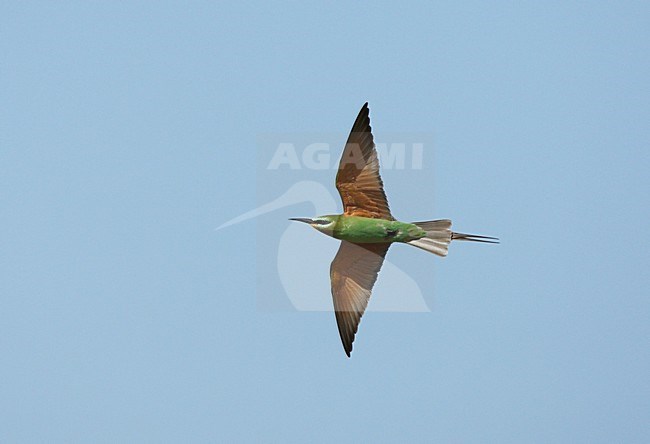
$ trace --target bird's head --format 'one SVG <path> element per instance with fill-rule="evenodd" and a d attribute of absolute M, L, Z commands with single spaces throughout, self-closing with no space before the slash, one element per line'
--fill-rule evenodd
<path fill-rule="evenodd" d="M 334 227 L 338 219 L 339 215 L 327 215 L 325 216 L 320 216 L 313 218 L 290 218 L 289 220 L 307 223 L 308 224 L 319 231 L 329 235 L 333 232 Z"/>

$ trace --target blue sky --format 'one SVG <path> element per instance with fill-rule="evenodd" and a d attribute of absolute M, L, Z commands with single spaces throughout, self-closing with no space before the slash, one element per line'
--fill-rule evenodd
<path fill-rule="evenodd" d="M 650 6 L 645 2 L 480 2 L 433 4 L 269 4 L 66 2 L 5 2 L 0 8 L 0 298 L 0 434 L 4 441 L 166 441 L 375 442 L 416 441 L 459 442 L 642 442 L 650 440 L 650 244 L 648 236 L 650 177 L 650 89 Z M 407 220 L 451 218 L 460 231 L 500 236 L 500 246 L 455 244 L 445 260 L 405 246 L 392 247 L 388 258 L 417 281 L 432 309 L 425 313 L 368 313 L 363 320 L 351 360 L 344 357 L 332 313 L 259 309 L 260 278 L 275 266 L 267 249 L 291 216 L 310 216 L 308 205 L 289 207 L 217 232 L 218 225 L 257 206 L 259 135 L 324 132 L 344 137 L 363 102 L 369 101 L 376 138 L 396 132 L 431 134 L 434 142 L 420 172 L 384 171 L 383 178 L 394 215 Z M 329 288 L 317 287 L 313 292 L 329 299 Z M 259 241 L 268 226 L 269 239 Z"/>

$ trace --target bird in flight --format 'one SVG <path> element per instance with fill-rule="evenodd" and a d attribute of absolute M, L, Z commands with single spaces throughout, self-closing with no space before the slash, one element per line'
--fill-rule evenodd
<path fill-rule="evenodd" d="M 323 233 L 341 241 L 340 247 L 330 267 L 331 293 L 340 337 L 346 354 L 349 358 L 358 326 L 366 308 L 374 285 L 388 249 L 392 243 L 399 242 L 408 244 L 443 257 L 448 254 L 448 247 L 452 240 L 498 243 L 497 238 L 451 232 L 451 221 L 447 219 L 408 223 L 396 220 L 391 214 L 379 172 L 378 158 L 371 130 L 367 101 L 361 109 L 353 125 L 341 158 L 335 182 L 343 204 L 343 213 L 338 215 L 328 215 L 311 218 L 293 218 L 289 220 L 303 222 Z"/>

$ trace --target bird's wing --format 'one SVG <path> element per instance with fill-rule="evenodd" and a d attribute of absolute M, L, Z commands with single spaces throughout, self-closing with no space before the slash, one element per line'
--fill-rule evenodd
<path fill-rule="evenodd" d="M 367 306 L 372 290 L 390 243 L 375 243 L 359 244 L 342 241 L 336 256 L 332 262 L 330 270 L 331 284 L 335 313 L 339 331 L 343 346 L 348 357 L 352 350 L 352 345 L 361 318 Z"/>
<path fill-rule="evenodd" d="M 365 103 L 355 121 L 345 147 L 340 161 L 339 168 L 336 178 L 336 185 L 341 197 L 346 215 L 393 220 L 383 188 L 383 184 L 379 172 L 379 164 L 370 124 L 368 103 Z"/>

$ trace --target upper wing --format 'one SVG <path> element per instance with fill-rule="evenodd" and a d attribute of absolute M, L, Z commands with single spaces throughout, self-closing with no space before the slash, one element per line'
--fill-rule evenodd
<path fill-rule="evenodd" d="M 361 318 L 367 306 L 372 290 L 390 243 L 358 244 L 342 241 L 339 249 L 331 265 L 330 272 L 332 293 L 336 318 L 341 339 L 348 358 L 352 350 L 352 345 Z"/>
<path fill-rule="evenodd" d="M 379 164 L 371 130 L 368 103 L 365 103 L 358 115 L 353 126 L 341 158 L 336 179 L 336 186 L 343 202 L 344 213 L 349 215 L 385 219 L 393 220 L 383 188 L 383 184 L 379 172 Z"/>

